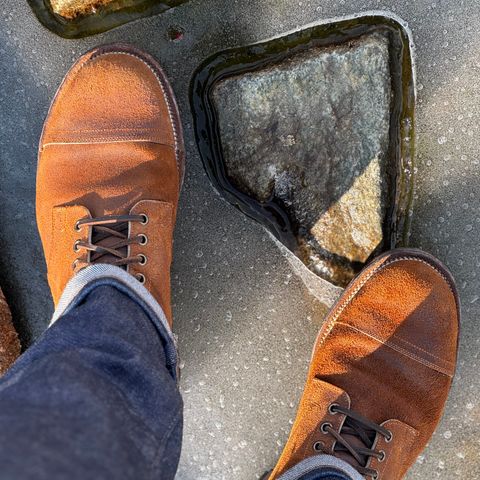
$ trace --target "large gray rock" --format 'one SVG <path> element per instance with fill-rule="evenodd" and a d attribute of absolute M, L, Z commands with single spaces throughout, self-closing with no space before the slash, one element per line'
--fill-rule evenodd
<path fill-rule="evenodd" d="M 280 64 L 222 80 L 214 88 L 213 97 L 218 116 L 224 160 L 228 176 L 235 186 L 261 202 L 274 198 L 282 203 L 289 215 L 298 239 L 297 255 L 313 270 L 324 278 L 343 286 L 354 274 L 353 264 L 365 262 L 382 240 L 382 230 L 388 199 L 386 176 L 392 94 L 389 64 L 389 41 L 383 35 L 376 33 L 364 36 L 346 45 L 311 50 L 291 57 Z"/>

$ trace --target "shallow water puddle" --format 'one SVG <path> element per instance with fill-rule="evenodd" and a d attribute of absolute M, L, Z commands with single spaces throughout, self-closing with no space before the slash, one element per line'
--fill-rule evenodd
<path fill-rule="evenodd" d="M 209 177 L 222 195 L 248 215 L 258 220 L 314 272 L 329 282 L 345 286 L 369 259 L 382 251 L 406 243 L 409 227 L 408 215 L 413 187 L 413 130 L 415 95 L 409 36 L 398 22 L 386 17 L 369 16 L 320 25 L 263 43 L 221 52 L 208 60 L 197 70 L 192 83 L 191 100 L 199 149 Z"/>

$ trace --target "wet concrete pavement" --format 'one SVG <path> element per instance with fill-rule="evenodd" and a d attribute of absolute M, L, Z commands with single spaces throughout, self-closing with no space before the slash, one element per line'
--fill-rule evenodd
<path fill-rule="evenodd" d="M 417 186 L 410 246 L 421 247 L 440 257 L 456 275 L 463 304 L 463 319 L 459 369 L 443 422 L 426 450 L 409 475 L 410 479 L 480 478 L 480 413 L 478 367 L 480 296 L 478 274 L 480 267 L 479 123 L 480 13 L 476 0 L 403 1 L 383 0 L 288 1 L 284 0 L 196 0 L 156 17 L 141 20 L 84 40 L 63 40 L 41 26 L 25 2 L 6 0 L 0 9 L 0 283 L 13 309 L 14 319 L 25 343 L 34 341 L 46 327 L 53 308 L 45 278 L 45 266 L 35 222 L 35 189 L 36 149 L 44 116 L 62 76 L 82 52 L 100 43 L 127 41 L 147 50 L 159 59 L 173 83 L 183 116 L 187 148 L 187 173 L 176 234 L 173 279 L 175 330 L 179 336 L 182 359 L 182 388 L 185 400 L 185 439 L 178 479 L 183 480 L 255 479 L 274 463 L 289 432 L 303 384 L 311 349 L 326 308 L 314 299 L 264 229 L 221 199 L 213 190 L 205 174 L 194 141 L 188 98 L 189 79 L 200 62 L 215 51 L 264 39 L 322 19 L 376 9 L 387 9 L 401 16 L 412 29 L 417 49 L 418 106 L 417 117 Z M 170 42 L 168 32 L 173 26 L 186 32 L 180 41 Z"/>

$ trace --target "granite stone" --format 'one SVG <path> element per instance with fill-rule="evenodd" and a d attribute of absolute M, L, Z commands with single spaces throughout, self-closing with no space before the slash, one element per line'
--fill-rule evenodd
<path fill-rule="evenodd" d="M 218 118 L 224 161 L 229 179 L 240 190 L 261 203 L 273 199 L 282 205 L 289 216 L 298 240 L 297 253 L 312 270 L 335 284 L 344 285 L 355 275 L 351 264 L 365 262 L 383 239 L 383 224 L 388 200 L 386 176 L 388 159 L 390 114 L 392 94 L 389 60 L 389 41 L 383 34 L 374 33 L 335 47 L 317 48 L 289 57 L 282 62 L 248 73 L 227 78 L 217 83 L 212 93 Z"/>

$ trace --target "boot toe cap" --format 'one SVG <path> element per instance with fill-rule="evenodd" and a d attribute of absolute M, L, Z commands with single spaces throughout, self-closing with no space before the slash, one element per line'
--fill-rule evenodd
<path fill-rule="evenodd" d="M 343 315 L 349 323 L 416 360 L 453 376 L 457 350 L 459 324 L 458 297 L 453 281 L 447 270 L 437 261 L 426 254 L 408 251 L 404 254 L 394 254 L 373 270 L 372 275 L 359 290 L 357 294 L 345 311 Z"/>
<path fill-rule="evenodd" d="M 138 54 L 133 48 L 112 45 L 96 49 L 84 55 L 75 65 L 67 76 L 51 108 L 43 135 L 43 143 L 96 143 L 122 141 L 149 141 L 174 146 L 175 142 L 175 130 L 173 118 L 173 108 L 169 104 L 165 90 L 168 86 L 163 80 L 163 74 L 149 63 L 149 57 Z"/>

